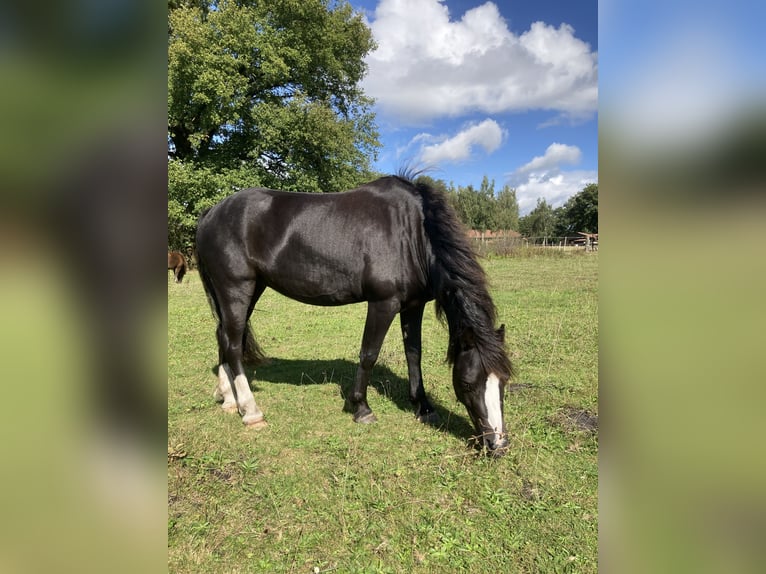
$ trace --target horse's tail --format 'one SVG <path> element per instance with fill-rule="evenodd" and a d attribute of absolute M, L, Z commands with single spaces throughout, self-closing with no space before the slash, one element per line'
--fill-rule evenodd
<path fill-rule="evenodd" d="M 221 329 L 221 317 L 220 306 L 209 271 L 202 256 L 197 250 L 197 267 L 209 304 L 218 324 L 216 329 Z M 248 365 L 255 366 L 267 362 L 267 359 L 257 342 L 248 321 L 243 335 L 243 362 Z M 200 216 L 199 220 L 200 222 L 210 209 L 206 209 Z"/>
<path fill-rule="evenodd" d="M 245 364 L 252 366 L 256 366 L 264 364 L 269 361 L 258 344 L 255 338 L 249 322 L 245 325 L 245 332 L 243 336 L 243 360 Z"/>

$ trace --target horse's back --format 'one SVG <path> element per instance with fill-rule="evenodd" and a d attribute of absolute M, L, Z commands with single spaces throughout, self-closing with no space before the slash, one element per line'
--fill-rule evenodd
<path fill-rule="evenodd" d="M 422 230 L 422 210 L 418 198 L 393 181 L 378 180 L 350 191 L 332 194 L 309 194 L 254 188 L 242 190 L 223 200 L 203 217 L 198 228 L 198 253 L 209 260 L 217 259 L 219 267 L 233 277 L 251 275 L 286 296 L 316 305 L 335 305 L 400 296 L 405 298 L 408 292 L 425 287 L 424 256 L 425 248 Z"/>

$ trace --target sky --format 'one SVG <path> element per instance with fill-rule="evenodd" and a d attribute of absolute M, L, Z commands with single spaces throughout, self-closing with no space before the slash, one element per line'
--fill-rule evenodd
<path fill-rule="evenodd" d="M 600 35 L 606 46 L 602 60 L 601 109 L 609 120 L 610 132 L 637 151 L 645 150 L 665 154 L 684 148 L 692 150 L 699 144 L 718 137 L 718 133 L 752 104 L 762 105 L 766 82 L 763 24 L 766 19 L 766 5 L 762 2 L 735 2 L 720 0 L 675 0 L 671 2 L 635 3 L 606 0 L 599 4 Z"/>
<path fill-rule="evenodd" d="M 507 184 L 516 190 L 522 216 L 532 210 L 540 197 L 557 208 L 589 183 L 598 181 L 597 119 L 598 91 L 598 1 L 538 0 L 533 2 L 464 0 L 349 0 L 364 16 L 379 47 L 367 56 L 368 74 L 361 84 L 367 95 L 373 97 L 382 148 L 374 168 L 391 174 L 403 167 L 427 168 L 429 176 L 459 185 L 479 187 L 484 176 L 495 182 L 496 192 Z"/>

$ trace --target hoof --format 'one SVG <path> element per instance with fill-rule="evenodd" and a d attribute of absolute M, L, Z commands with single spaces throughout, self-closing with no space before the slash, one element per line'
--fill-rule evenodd
<path fill-rule="evenodd" d="M 431 411 L 433 412 L 417 415 L 415 419 L 424 424 L 432 425 L 437 426 L 440 422 L 440 417 L 436 411 Z"/>
<path fill-rule="evenodd" d="M 362 424 L 369 424 L 377 422 L 377 417 L 371 412 L 366 414 L 359 417 L 354 417 L 354 422 Z"/>
<path fill-rule="evenodd" d="M 231 414 L 238 413 L 238 408 L 236 404 L 227 405 L 222 403 L 221 407 L 224 412 Z"/>
<path fill-rule="evenodd" d="M 257 430 L 267 427 L 267 423 L 262 415 L 261 417 L 255 420 L 245 420 L 243 417 L 243 423 L 247 428 L 251 428 Z"/>

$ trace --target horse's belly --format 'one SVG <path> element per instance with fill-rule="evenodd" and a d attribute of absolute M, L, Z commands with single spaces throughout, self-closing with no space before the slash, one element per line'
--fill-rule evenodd
<path fill-rule="evenodd" d="M 303 275 L 290 277 L 283 275 L 271 278 L 267 283 L 269 287 L 285 296 L 308 304 L 320 306 L 336 306 L 368 301 L 376 301 L 407 298 L 406 292 L 402 290 L 396 281 L 392 281 L 390 277 L 380 276 L 372 277 L 357 273 L 353 274 L 349 273 L 334 272 L 327 270 L 316 272 L 309 269 Z"/>
<path fill-rule="evenodd" d="M 311 305 L 334 306 L 367 301 L 402 299 L 410 289 L 407 270 L 412 266 L 390 249 L 385 249 L 386 245 L 382 238 L 377 242 L 378 250 L 350 240 L 346 237 L 324 235 L 322 242 L 297 239 L 294 235 L 274 257 L 262 259 L 257 266 L 259 275 L 266 280 L 268 286 L 288 297 Z M 373 230 L 368 232 L 367 239 L 374 239 Z"/>
<path fill-rule="evenodd" d="M 322 306 L 336 306 L 359 302 L 364 300 L 361 288 L 354 285 L 344 277 L 324 277 L 320 280 L 313 278 L 308 274 L 292 277 L 284 275 L 267 281 L 269 287 L 289 298 L 308 304 Z"/>

